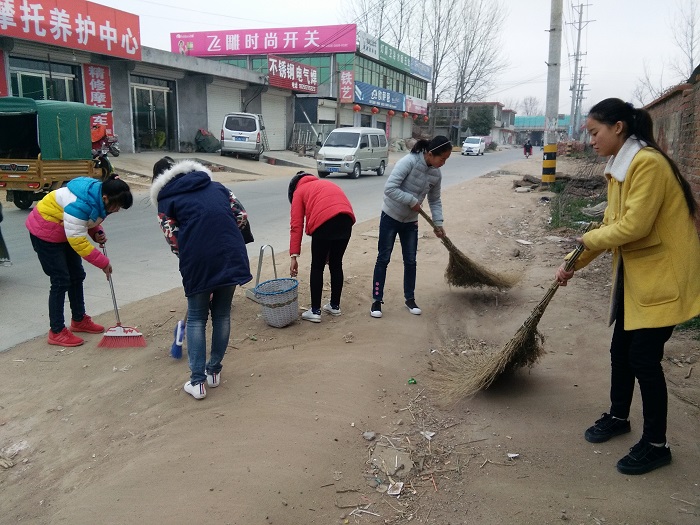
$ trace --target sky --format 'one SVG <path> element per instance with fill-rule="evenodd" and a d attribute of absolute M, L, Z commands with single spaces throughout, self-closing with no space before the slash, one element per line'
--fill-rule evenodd
<path fill-rule="evenodd" d="M 645 65 L 655 83 L 669 86 L 680 82 L 667 64 L 681 57 L 673 38 L 672 23 L 678 12 L 677 3 L 697 0 L 593 0 L 586 2 L 576 1 L 576 9 L 583 5 L 583 29 L 581 33 L 581 58 L 578 66 L 583 66 L 584 97 L 582 108 L 584 115 L 592 105 L 606 97 L 617 97 L 637 103 L 633 96 L 634 90 L 644 75 Z M 208 0 L 201 4 L 201 10 L 193 0 L 92 0 L 101 4 L 139 15 L 142 46 L 170 50 L 170 32 L 330 25 L 354 22 L 346 17 L 341 0 L 305 0 L 301 2 L 286 0 L 264 0 L 254 1 Z M 501 0 L 507 13 L 501 34 L 502 56 L 509 64 L 496 79 L 495 87 L 484 100 L 502 102 L 511 107 L 526 97 L 537 97 L 544 112 L 547 95 L 547 62 L 549 58 L 549 33 L 551 0 Z M 559 90 L 559 112 L 569 114 L 571 107 L 571 83 L 577 37 L 578 11 L 573 9 L 571 1 L 563 0 L 564 17 Z"/>

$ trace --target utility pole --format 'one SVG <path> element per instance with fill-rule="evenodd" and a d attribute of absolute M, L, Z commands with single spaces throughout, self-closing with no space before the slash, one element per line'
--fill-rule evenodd
<path fill-rule="evenodd" d="M 569 137 L 576 139 L 578 138 L 577 118 L 581 107 L 577 105 L 580 87 L 579 84 L 580 81 L 579 72 L 579 63 L 581 59 L 581 53 L 580 49 L 581 43 L 581 34 L 582 30 L 589 21 L 583 22 L 583 8 L 591 4 L 579 4 L 578 9 L 574 8 L 578 13 L 579 18 L 577 26 L 577 41 L 576 50 L 574 56 L 574 74 L 573 83 L 571 87 L 571 109 L 570 114 Z"/>
<path fill-rule="evenodd" d="M 556 159 L 558 136 L 557 128 L 558 120 L 559 93 L 562 27 L 562 0 L 551 0 L 551 7 L 549 37 L 549 48 L 547 84 L 546 112 L 545 117 L 545 135 L 544 156 L 542 172 L 542 184 L 555 183 L 556 165 Z"/>

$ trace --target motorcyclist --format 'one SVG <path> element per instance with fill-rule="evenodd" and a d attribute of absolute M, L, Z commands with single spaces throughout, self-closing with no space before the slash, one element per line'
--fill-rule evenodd
<path fill-rule="evenodd" d="M 527 159 L 532 153 L 532 145 L 530 140 L 529 139 L 525 142 L 524 147 L 524 154 Z"/>

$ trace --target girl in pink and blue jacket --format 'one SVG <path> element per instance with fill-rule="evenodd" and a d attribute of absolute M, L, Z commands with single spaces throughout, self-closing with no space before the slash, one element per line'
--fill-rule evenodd
<path fill-rule="evenodd" d="M 28 217 L 25 224 L 30 234 L 30 240 L 45 273 L 50 278 L 49 305 L 50 330 L 48 336 L 48 344 L 71 347 L 83 344 L 84 340 L 72 332 L 103 333 L 104 327 L 93 322 L 85 312 L 83 284 L 86 275 L 82 263 L 83 259 L 101 269 L 108 277 L 112 270 L 109 259 L 92 244 L 89 239 L 102 245 L 107 239 L 100 225 L 108 214 L 132 207 L 133 199 L 129 186 L 115 174 L 104 182 L 86 177 L 79 177 L 72 180 L 65 186 L 51 192 L 39 201 Z M 66 328 L 64 318 L 65 295 L 68 294 L 72 317 L 70 329 Z"/>

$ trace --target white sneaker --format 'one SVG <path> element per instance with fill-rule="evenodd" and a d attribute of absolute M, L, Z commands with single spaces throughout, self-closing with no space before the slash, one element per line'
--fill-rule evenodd
<path fill-rule="evenodd" d="M 382 316 L 381 301 L 374 301 L 371 306 L 370 315 L 375 318 L 381 318 Z"/>
<path fill-rule="evenodd" d="M 221 374 L 220 372 L 218 373 L 213 373 L 211 374 L 207 373 L 207 385 L 210 387 L 215 388 L 219 386 L 221 379 Z"/>
<path fill-rule="evenodd" d="M 418 307 L 414 299 L 410 299 L 405 301 L 405 304 L 410 313 L 416 315 L 420 315 L 422 314 L 422 310 Z"/>
<path fill-rule="evenodd" d="M 324 304 L 322 308 L 323 310 L 333 316 L 340 316 L 341 312 L 340 308 L 336 309 L 335 309 L 329 304 Z"/>
<path fill-rule="evenodd" d="M 206 397 L 206 389 L 203 382 L 195 385 L 194 385 L 189 381 L 184 384 L 184 390 L 189 394 L 196 399 L 202 399 Z"/>
<path fill-rule="evenodd" d="M 302 319 L 312 322 L 316 323 L 320 323 L 321 321 L 321 316 L 320 314 L 316 314 L 310 309 L 309 309 L 302 314 Z"/>

